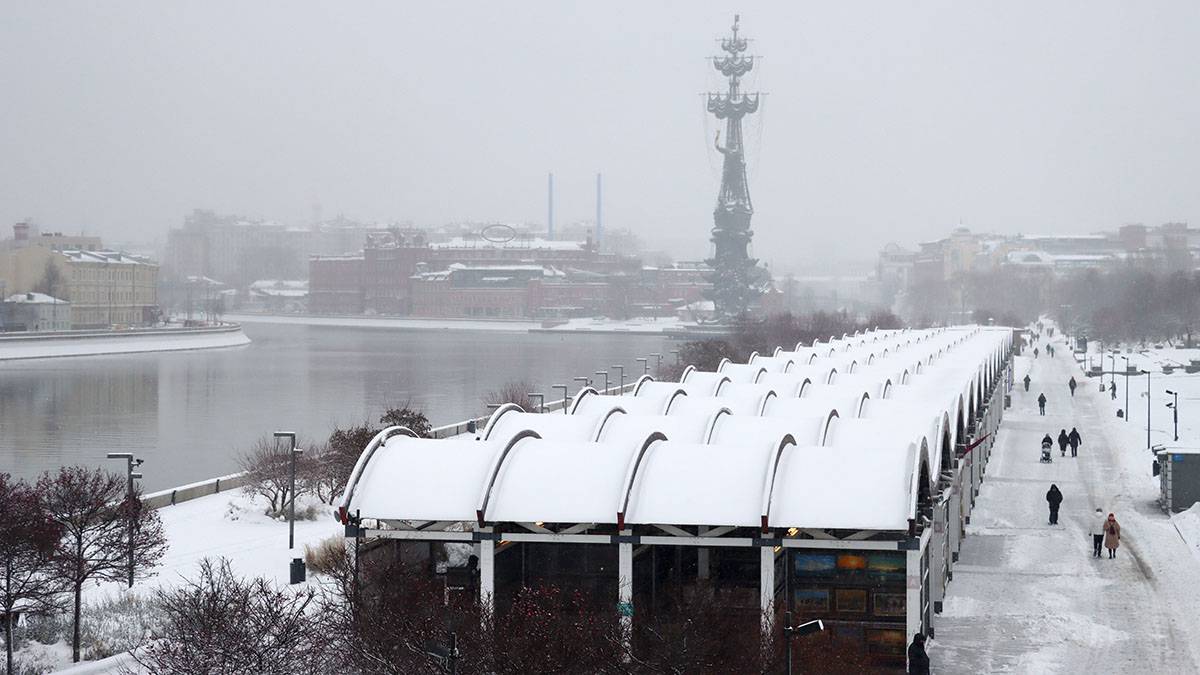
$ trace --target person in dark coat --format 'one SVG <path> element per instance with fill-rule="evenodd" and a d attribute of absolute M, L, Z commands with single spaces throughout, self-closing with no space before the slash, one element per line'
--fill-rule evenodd
<path fill-rule="evenodd" d="M 1076 457 L 1078 448 L 1082 444 L 1081 437 L 1078 431 L 1074 426 L 1068 435 L 1068 440 L 1071 450 L 1072 457 Z"/>
<path fill-rule="evenodd" d="M 1077 386 L 1077 383 L 1074 377 L 1072 376 L 1069 381 L 1068 384 L 1072 397 L 1074 397 Z"/>
<path fill-rule="evenodd" d="M 1030 375 L 1026 374 L 1023 380 L 1025 391 L 1028 392 L 1031 381 Z"/>
<path fill-rule="evenodd" d="M 1114 380 L 1110 386 L 1111 400 L 1116 400 L 1117 396 L 1117 388 Z"/>
<path fill-rule="evenodd" d="M 1069 436 L 1065 429 L 1061 429 L 1057 439 L 1061 451 L 1061 455 L 1065 457 L 1066 452 L 1069 442 Z"/>
<path fill-rule="evenodd" d="M 1037 359 L 1039 354 L 1039 348 L 1035 347 L 1033 351 L 1034 353 L 1035 359 Z"/>
<path fill-rule="evenodd" d="M 1047 400 L 1044 393 L 1040 393 L 1038 398 L 1039 410 L 1041 416 L 1045 416 L 1045 408 Z"/>
<path fill-rule="evenodd" d="M 908 648 L 908 668 L 907 672 L 911 675 L 930 675 L 930 660 L 925 648 L 925 636 L 921 633 L 916 633 L 911 643 Z"/>
<path fill-rule="evenodd" d="M 1054 525 L 1058 524 L 1058 512 L 1063 498 L 1061 493 L 1055 484 L 1052 484 L 1046 495 L 1046 499 L 1049 506 L 1049 524 Z"/>

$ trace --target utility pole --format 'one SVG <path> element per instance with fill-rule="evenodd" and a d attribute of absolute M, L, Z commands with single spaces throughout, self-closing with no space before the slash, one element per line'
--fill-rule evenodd
<path fill-rule="evenodd" d="M 289 440 L 290 482 L 289 509 L 289 550 L 294 549 L 295 498 L 296 498 L 295 480 L 296 470 L 296 457 L 304 451 L 296 448 L 296 434 L 293 432 L 286 432 L 278 431 L 273 434 L 275 439 L 285 438 Z"/>
<path fill-rule="evenodd" d="M 1123 356 L 1121 357 L 1125 364 L 1125 405 L 1124 409 L 1125 413 L 1125 421 L 1128 422 L 1130 418 L 1129 399 L 1129 361 L 1128 357 Z"/>
<path fill-rule="evenodd" d="M 1171 390 L 1165 390 L 1167 394 L 1172 395 L 1173 399 L 1173 402 L 1167 404 L 1167 407 L 1172 409 L 1173 413 L 1173 424 L 1174 428 L 1173 435 L 1173 440 L 1177 443 L 1179 439 L 1178 432 L 1178 393 Z"/>
<path fill-rule="evenodd" d="M 1141 371 L 1147 376 L 1147 390 L 1146 394 L 1147 398 L 1146 438 L 1147 439 L 1146 444 L 1147 449 L 1151 448 L 1150 432 L 1151 400 L 1151 392 L 1150 371 L 1146 370 Z"/>
<path fill-rule="evenodd" d="M 639 357 L 634 360 L 640 363 L 643 365 L 643 375 L 648 375 L 649 369 L 648 363 L 648 359 L 644 357 Z"/>
<path fill-rule="evenodd" d="M 134 563 L 135 553 L 134 546 L 136 523 L 136 509 L 134 503 L 135 496 L 134 479 L 140 479 L 144 476 L 139 472 L 135 472 L 133 468 L 142 466 L 144 459 L 135 459 L 132 453 L 124 452 L 110 452 L 105 456 L 109 459 L 117 459 L 126 461 L 127 481 L 127 507 L 129 511 L 128 534 L 128 566 L 127 575 L 128 587 L 132 588 L 134 581 Z"/>

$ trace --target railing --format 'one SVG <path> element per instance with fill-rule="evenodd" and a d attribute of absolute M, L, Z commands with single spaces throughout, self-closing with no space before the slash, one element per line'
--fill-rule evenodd
<path fill-rule="evenodd" d="M 69 339 L 84 339 L 108 337 L 167 335 L 173 336 L 216 333 L 235 332 L 241 329 L 240 324 L 228 322 L 213 326 L 186 327 L 172 328 L 135 328 L 119 330 L 79 330 L 57 331 L 0 333 L 0 344 L 19 342 L 55 341 Z"/>

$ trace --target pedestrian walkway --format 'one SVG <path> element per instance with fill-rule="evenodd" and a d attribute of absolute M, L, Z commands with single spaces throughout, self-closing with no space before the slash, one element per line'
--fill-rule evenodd
<path fill-rule="evenodd" d="M 1055 357 L 1017 357 L 1012 407 L 1002 423 L 941 615 L 935 617 L 936 637 L 929 650 L 936 673 L 1196 673 L 1199 661 L 1200 565 L 1154 502 L 1157 493 L 1149 471 L 1150 455 L 1113 416 L 1111 402 L 1098 391 L 1098 383 L 1081 375 L 1060 337 L 1056 335 Z M 1093 557 L 1090 531 L 1096 508 L 1115 513 L 1122 526 L 1122 544 L 1115 560 Z M 1056 442 L 1051 465 L 1038 462 L 1041 437 L 1077 426 L 1084 439 L 1077 458 L 1061 456 Z M 1046 493 L 1053 482 L 1064 494 L 1058 525 L 1049 526 Z M 1039 416 L 1036 398 L 1043 391 L 1048 399 L 1045 417 Z M 1028 394 L 1019 383 L 1028 371 L 1033 379 Z M 1072 399 L 1067 383 L 1073 375 L 1080 384 Z"/>

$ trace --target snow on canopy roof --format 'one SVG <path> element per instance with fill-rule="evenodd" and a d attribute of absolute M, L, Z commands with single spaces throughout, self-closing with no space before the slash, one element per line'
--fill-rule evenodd
<path fill-rule="evenodd" d="M 709 395 L 714 395 L 724 383 L 731 381 L 729 377 L 723 373 L 699 371 L 690 366 L 685 370 L 680 382 L 683 384 L 689 385 L 710 386 Z"/>
<path fill-rule="evenodd" d="M 809 377 L 790 373 L 769 373 L 761 378 L 757 386 L 765 386 L 775 389 L 780 396 L 786 398 L 804 396 L 807 387 L 813 383 Z"/>
<path fill-rule="evenodd" d="M 485 432 L 488 440 L 388 438 L 394 427 L 373 439 L 354 470 L 341 506 L 366 518 L 390 520 L 473 520 L 478 516 L 491 521 L 610 522 L 628 515 L 631 522 L 751 526 L 766 518 L 771 526 L 788 527 L 902 530 L 914 515 L 917 495 L 937 478 L 946 435 L 957 443 L 958 423 L 978 401 L 985 384 L 1012 341 L 1009 330 L 972 329 L 905 332 L 910 344 L 885 354 L 879 349 L 870 367 L 838 384 L 809 384 L 804 399 L 762 395 L 810 374 L 830 373 L 829 358 L 791 373 L 768 373 L 760 385 L 733 384 L 721 373 L 686 372 L 684 384 L 639 381 L 636 396 L 602 396 L 586 388 L 576 398 L 573 415 L 529 415 L 515 408 L 497 411 Z M 864 396 L 863 383 L 883 381 L 920 361 L 927 365 L 889 400 Z M 787 433 L 803 447 L 786 445 L 770 459 L 772 444 Z M 588 442 L 588 429 L 594 429 L 597 442 Z"/>
<path fill-rule="evenodd" d="M 779 447 L 795 445 L 789 436 L 773 448 L 764 442 L 739 445 L 705 445 L 664 441 L 651 444 L 642 458 L 631 485 L 624 520 L 632 524 L 704 525 L 718 522 L 727 525 L 757 527 L 761 525 L 764 487 L 770 478 Z"/>
<path fill-rule="evenodd" d="M 783 357 L 777 356 L 767 357 L 757 356 L 751 363 L 752 366 L 765 368 L 768 373 L 785 373 L 794 368 L 796 364 L 794 360 L 788 357 Z"/>
<path fill-rule="evenodd" d="M 892 384 L 889 377 L 881 373 L 857 373 L 842 375 L 836 379 L 835 384 L 822 386 L 841 388 L 852 388 L 867 392 L 868 396 L 883 398 L 887 388 Z M 820 391 L 819 387 L 812 392 L 814 394 Z"/>
<path fill-rule="evenodd" d="M 652 432 L 657 431 L 662 432 L 668 440 L 692 443 L 705 443 L 709 441 L 715 420 L 730 417 L 728 408 L 723 408 L 712 414 L 644 415 L 616 415 L 607 419 L 600 431 L 598 440 L 603 443 L 611 443 L 628 445 L 644 439 Z"/>
<path fill-rule="evenodd" d="M 767 518 L 768 526 L 776 528 L 800 527 L 828 529 L 885 530 L 902 530 L 907 528 L 908 519 L 914 517 L 916 492 L 914 479 L 919 471 L 918 446 L 911 442 L 902 452 L 892 448 L 880 450 L 840 447 L 789 447 L 784 449 L 777 468 Z M 849 480 L 830 480 L 834 476 L 844 476 Z"/>
<path fill-rule="evenodd" d="M 615 523 L 622 484 L 631 460 L 649 440 L 633 445 L 602 443 L 563 442 L 526 437 L 508 450 L 499 466 L 481 514 L 482 520 L 489 522 L 582 522 Z M 661 434 L 652 434 L 647 438 L 662 438 Z"/>
<path fill-rule="evenodd" d="M 573 415 L 528 413 L 522 411 L 514 405 L 510 407 L 505 406 L 493 413 L 483 433 L 483 440 L 505 440 L 524 430 L 530 429 L 536 431 L 541 438 L 550 440 L 574 442 L 594 441 L 604 421 L 613 415 L 623 415 L 625 411 L 619 406 L 589 406 L 585 413 Z"/>
<path fill-rule="evenodd" d="M 375 452 L 358 477 L 348 488 L 351 498 L 342 500 L 348 514 L 360 511 L 369 517 L 437 521 L 469 521 L 475 519 L 480 492 L 495 458 L 510 444 L 519 440 L 521 436 L 504 442 L 467 439 L 420 439 L 407 436 L 391 437 Z"/>
<path fill-rule="evenodd" d="M 604 414 L 613 406 L 618 406 L 630 414 L 643 414 L 652 415 L 665 414 L 671 410 L 677 400 L 687 398 L 686 392 L 678 388 L 673 392 L 660 394 L 639 396 L 625 395 L 606 395 L 592 394 L 578 398 L 571 410 L 571 415 L 584 415 L 592 418 Z"/>
<path fill-rule="evenodd" d="M 660 397 L 681 390 L 689 396 L 695 396 L 706 397 L 714 394 L 713 382 L 689 382 L 685 383 L 663 382 L 647 382 L 638 389 L 636 396 L 651 396 Z M 720 382 L 724 384 L 725 380 Z"/>
<path fill-rule="evenodd" d="M 821 445 L 829 420 L 837 414 L 831 411 L 824 416 L 777 418 L 759 418 L 747 416 L 723 415 L 716 420 L 709 442 L 713 444 L 746 444 L 750 438 L 763 437 L 769 439 L 778 439 L 789 434 L 798 444 L 809 445 Z"/>
<path fill-rule="evenodd" d="M 815 384 L 829 384 L 832 379 L 836 380 L 837 369 L 829 365 L 818 363 L 811 365 L 799 365 L 789 372 L 784 374 L 770 373 L 765 376 L 760 381 L 764 383 L 771 382 L 778 382 L 780 378 L 806 378 Z"/>
<path fill-rule="evenodd" d="M 739 383 L 753 383 L 757 382 L 759 378 L 767 372 L 765 368 L 755 364 L 735 364 L 726 362 L 719 368 L 719 373 L 728 377 L 732 382 Z"/>
<path fill-rule="evenodd" d="M 754 393 L 728 397 L 698 397 L 688 396 L 679 400 L 672 408 L 669 414 L 694 415 L 713 414 L 723 408 L 728 408 L 734 415 L 741 415 L 760 416 L 764 407 L 769 400 L 773 400 L 777 397 L 771 392 L 766 394 Z"/>
<path fill-rule="evenodd" d="M 772 398 L 765 407 L 763 417 L 784 418 L 828 417 L 831 413 L 838 415 L 837 409 L 824 399 L 806 397 L 797 399 L 777 398 Z"/>
<path fill-rule="evenodd" d="M 799 390 L 804 381 L 791 379 L 784 382 L 779 386 L 772 386 L 761 382 L 756 384 L 738 383 L 728 384 L 721 388 L 718 397 L 723 398 L 756 394 L 763 395 L 772 392 L 779 396 L 787 398 L 795 398 L 799 396 Z"/>
<path fill-rule="evenodd" d="M 773 358 L 787 358 L 793 360 L 797 366 L 809 364 L 818 358 L 814 349 L 810 348 L 799 348 L 789 351 L 778 351 Z"/>

